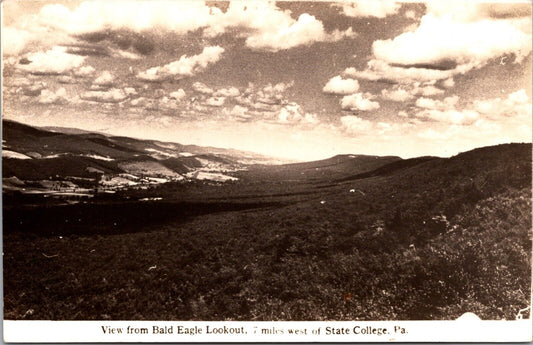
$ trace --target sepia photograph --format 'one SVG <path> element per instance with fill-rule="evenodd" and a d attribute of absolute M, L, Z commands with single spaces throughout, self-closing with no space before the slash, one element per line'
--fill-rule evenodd
<path fill-rule="evenodd" d="M 284 327 L 249 328 L 242 322 L 314 322 L 317 328 L 299 330 L 305 335 L 386 335 L 388 341 L 409 331 L 401 326 L 374 327 L 371 321 L 531 321 L 532 225 L 532 2 L 431 1 L 423 2 L 367 1 L 291 1 L 3 0 L 2 4 L 2 178 L 3 310 L 5 330 L 28 321 L 98 321 L 96 332 L 105 337 L 118 329 L 134 338 L 146 329 L 152 334 L 211 334 L 293 336 Z M 163 321 L 134 329 L 129 323 L 113 329 L 113 321 Z M 330 327 L 329 322 L 351 322 L 347 328 Z"/>

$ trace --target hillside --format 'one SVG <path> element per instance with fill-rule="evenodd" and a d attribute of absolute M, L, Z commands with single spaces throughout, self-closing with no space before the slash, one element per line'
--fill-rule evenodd
<path fill-rule="evenodd" d="M 11 191 L 29 187 L 34 182 L 4 175 L 4 311 L 6 319 L 99 320 L 421 320 L 454 319 L 469 311 L 487 320 L 513 319 L 530 304 L 532 235 L 531 226 L 532 144 L 507 144 L 476 149 L 448 158 L 425 157 L 403 160 L 396 157 L 345 155 L 315 162 L 272 166 L 253 164 L 226 174 L 237 179 L 221 183 L 204 183 L 200 174 L 215 174 L 220 167 L 238 163 L 225 155 L 206 153 L 159 159 L 146 152 L 136 158 L 144 164 L 128 167 L 135 158 L 106 160 L 70 155 L 69 169 L 87 165 L 102 170 L 166 169 L 183 177 L 194 171 L 197 177 L 154 184 L 147 188 L 125 188 L 71 205 L 47 203 Z M 44 159 L 3 158 L 4 166 L 28 169 Z M 139 152 L 142 141 L 115 139 L 121 153 Z M 32 129 L 28 133 L 39 140 L 58 135 Z M 123 171 L 112 178 L 133 181 Z M 11 148 L 14 152 L 30 155 L 29 151 Z M 37 165 L 36 170 L 41 171 L 45 165 Z"/>
<path fill-rule="evenodd" d="M 74 192 L 84 196 L 92 193 L 96 187 L 102 192 L 112 193 L 125 189 L 153 187 L 159 184 L 178 181 L 209 181 L 216 184 L 243 178 L 256 181 L 262 178 L 272 181 L 281 180 L 303 180 L 344 177 L 355 172 L 366 172 L 393 161 L 400 160 L 400 157 L 386 157 L 346 155 L 319 161 L 302 163 L 272 165 L 273 159 L 252 153 L 228 149 L 223 149 L 124 137 L 118 137 L 68 128 L 55 127 L 44 129 L 4 120 L 2 150 L 4 179 L 16 178 L 27 183 L 12 185 L 7 179 L 3 189 L 25 193 L 52 194 L 57 197 L 68 192 L 69 199 Z"/>

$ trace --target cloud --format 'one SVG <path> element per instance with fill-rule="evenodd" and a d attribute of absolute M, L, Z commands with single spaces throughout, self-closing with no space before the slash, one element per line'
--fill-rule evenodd
<path fill-rule="evenodd" d="M 438 17 L 428 13 L 421 20 L 419 27 L 413 32 L 406 32 L 392 39 L 375 41 L 373 45 L 373 52 L 375 57 L 386 62 L 408 66 L 419 64 L 437 65 L 445 61 L 453 62 L 459 65 L 481 66 L 487 63 L 489 59 L 509 53 L 515 53 L 519 62 L 531 51 L 531 36 L 523 32 L 509 21 L 491 21 L 487 20 L 472 22 L 459 22 L 447 16 Z"/>
<path fill-rule="evenodd" d="M 513 54 L 515 63 L 521 62 L 532 51 L 531 19 L 523 16 L 525 7 L 508 4 L 504 6 L 492 6 L 497 4 L 482 4 L 475 2 L 453 1 L 441 2 L 433 1 L 427 3 L 427 13 L 422 17 L 418 26 L 393 38 L 375 41 L 372 46 L 373 56 L 362 71 L 349 66 L 344 72 L 345 76 L 374 81 L 392 81 L 404 84 L 416 82 L 443 81 L 441 85 L 446 88 L 454 87 L 453 76 L 460 74 L 464 74 L 473 69 L 483 67 L 496 57 Z M 519 15 L 513 16 L 510 7 L 514 7 Z"/>
<path fill-rule="evenodd" d="M 460 21 L 476 21 L 486 19 L 505 19 L 525 17 L 531 17 L 531 4 L 527 3 L 519 3 L 503 2 L 499 3 L 483 2 L 465 2 L 461 0 L 452 0 L 444 2 L 428 2 L 426 5 L 428 12 L 438 16 L 449 16 Z"/>
<path fill-rule="evenodd" d="M 381 92 L 383 100 L 384 99 L 400 102 L 404 102 L 415 98 L 415 97 L 420 95 L 425 96 L 433 96 L 443 94 L 444 90 L 436 87 L 431 83 L 426 82 L 426 83 L 415 82 L 407 85 L 395 85 L 389 89 L 383 89 Z"/>
<path fill-rule="evenodd" d="M 491 119 L 507 119 L 513 117 L 528 120 L 531 118 L 532 108 L 531 102 L 525 90 L 521 89 L 508 95 L 506 99 L 497 98 L 482 100 L 477 100 L 473 102 L 473 108 L 478 112 Z"/>
<path fill-rule="evenodd" d="M 87 77 L 93 75 L 95 71 L 94 67 L 90 66 L 81 66 L 73 71 L 73 74 L 78 77 Z"/>
<path fill-rule="evenodd" d="M 216 91 L 214 95 L 216 96 L 231 97 L 236 97 L 240 95 L 240 92 L 238 88 L 234 87 L 230 87 L 228 88 L 223 88 Z"/>
<path fill-rule="evenodd" d="M 359 90 L 359 84 L 357 80 L 351 79 L 344 79 L 340 76 L 336 76 L 331 78 L 324 87 L 322 92 L 328 93 L 345 95 L 346 94 L 352 94 Z"/>
<path fill-rule="evenodd" d="M 206 69 L 209 64 L 215 63 L 220 59 L 223 52 L 224 52 L 224 48 L 217 46 L 210 46 L 203 49 L 202 53 L 190 57 L 183 55 L 180 59 L 163 66 L 156 66 L 138 74 L 137 77 L 142 80 L 156 82 L 171 79 L 180 79 L 192 76 Z"/>
<path fill-rule="evenodd" d="M 16 82 L 11 83 L 11 86 L 16 87 L 18 86 L 17 93 L 22 92 L 24 95 L 29 96 L 38 96 L 42 93 L 40 92 L 45 89 L 47 85 L 45 82 L 32 82 L 24 78 Z"/>
<path fill-rule="evenodd" d="M 124 90 L 125 94 L 129 96 L 130 95 L 136 95 L 137 93 L 136 89 L 132 87 L 125 87 Z"/>
<path fill-rule="evenodd" d="M 74 84 L 78 82 L 76 79 L 70 76 L 64 75 L 62 75 L 57 77 L 57 81 L 62 84 Z"/>
<path fill-rule="evenodd" d="M 453 78 L 453 77 L 447 79 L 442 82 L 442 86 L 446 88 L 453 88 L 451 87 L 455 86 L 455 82 Z"/>
<path fill-rule="evenodd" d="M 368 17 L 385 18 L 386 16 L 396 14 L 402 6 L 394 1 L 384 0 L 379 1 L 364 1 L 346 2 L 339 4 L 333 4 L 333 6 L 342 8 L 343 14 L 349 17 Z"/>
<path fill-rule="evenodd" d="M 493 146 L 495 142 L 508 142 L 509 138 L 505 132 L 503 127 L 501 124 L 483 119 L 478 119 L 466 125 L 460 124 L 453 124 L 436 129 L 430 128 L 425 129 L 418 132 L 417 136 L 423 139 L 440 142 L 447 142 L 459 140 L 462 138 L 465 139 L 470 140 L 474 138 L 485 141 L 487 145 L 492 144 Z M 515 127 L 511 130 L 516 137 L 517 127 Z"/>
<path fill-rule="evenodd" d="M 58 104 L 66 102 L 67 98 L 66 99 L 67 95 L 65 88 L 60 88 L 54 92 L 46 89 L 43 89 L 38 99 L 38 102 L 42 104 Z"/>
<path fill-rule="evenodd" d="M 416 117 L 430 119 L 435 121 L 460 125 L 465 125 L 470 124 L 479 118 L 479 113 L 474 110 L 466 108 L 462 110 L 457 110 L 456 106 L 459 100 L 459 96 L 451 96 L 443 99 L 442 101 L 428 98 L 420 97 L 416 102 L 416 106 L 422 109 L 415 114 Z"/>
<path fill-rule="evenodd" d="M 356 110 L 369 111 L 379 109 L 380 107 L 379 103 L 371 100 L 374 97 L 368 93 L 363 94 L 361 93 L 357 93 L 352 95 L 344 96 L 341 100 L 341 106 L 343 110 Z"/>
<path fill-rule="evenodd" d="M 414 95 L 410 92 L 402 88 L 396 88 L 391 90 L 383 89 L 381 93 L 383 98 L 386 99 L 398 102 L 404 102 L 414 98 Z"/>
<path fill-rule="evenodd" d="M 118 103 L 125 100 L 129 97 L 122 89 L 112 88 L 107 91 L 88 91 L 84 93 L 80 97 L 81 99 L 89 101 L 107 103 Z"/>
<path fill-rule="evenodd" d="M 268 83 L 266 86 L 259 90 L 252 96 L 255 101 L 260 103 L 272 105 L 281 104 L 282 99 L 284 98 L 284 94 L 286 90 L 290 88 L 294 85 L 294 81 L 290 81 L 292 82 L 286 83 L 282 82 L 275 84 Z M 248 90 L 249 93 L 252 90 Z"/>
<path fill-rule="evenodd" d="M 149 103 L 150 101 L 145 97 L 137 97 L 139 98 L 132 99 L 129 103 L 134 107 L 146 107 Z"/>
<path fill-rule="evenodd" d="M 348 115 L 346 116 L 342 116 L 340 119 L 343 128 L 347 133 L 352 134 L 362 134 L 367 132 L 371 130 L 374 124 L 370 121 L 353 115 Z"/>
<path fill-rule="evenodd" d="M 207 99 L 204 104 L 210 106 L 215 107 L 219 107 L 223 106 L 226 98 L 224 97 L 211 97 Z"/>
<path fill-rule="evenodd" d="M 145 55 L 150 54 L 154 49 L 154 42 L 151 36 L 146 34 L 145 32 L 141 33 L 135 32 L 130 29 L 116 29 L 114 30 L 107 28 L 100 31 L 85 33 L 76 35 L 76 38 L 87 43 L 85 45 L 101 50 L 102 49 L 109 55 L 116 57 L 119 57 L 133 59 L 138 59 Z"/>
<path fill-rule="evenodd" d="M 26 54 L 25 58 L 29 63 L 22 63 L 19 61 L 16 68 L 34 74 L 64 74 L 74 69 L 79 67 L 83 64 L 85 57 L 66 53 L 66 48 L 57 46 L 45 52 L 38 52 Z"/>
<path fill-rule="evenodd" d="M 231 2 L 225 13 L 216 12 L 209 20 L 203 33 L 212 38 L 229 30 L 237 30 L 238 35 L 245 38 L 246 47 L 256 50 L 264 50 L 274 52 L 303 45 L 309 45 L 316 42 L 330 42 L 356 36 L 351 27 L 343 31 L 337 30 L 327 33 L 321 21 L 307 13 L 302 13 L 297 20 L 293 19 L 289 10 L 280 10 L 274 2 L 256 1 L 252 2 Z"/>
<path fill-rule="evenodd" d="M 237 121 L 245 122 L 249 121 L 252 117 L 247 107 L 244 107 L 237 104 L 238 105 L 235 105 L 231 108 L 224 108 L 222 112 L 226 116 L 231 119 L 233 119 Z"/>
<path fill-rule="evenodd" d="M 275 84 L 269 83 L 261 88 L 256 87 L 253 83 L 249 83 L 248 87 L 238 96 L 234 98 L 236 103 L 249 108 L 261 111 L 275 112 L 279 110 L 283 104 L 289 103 L 285 99 L 285 92 L 294 85 L 294 81 L 286 83 L 282 82 Z"/>
<path fill-rule="evenodd" d="M 289 123 L 293 124 L 297 123 L 304 124 L 314 124 L 318 123 L 317 115 L 313 114 L 305 113 L 299 104 L 295 103 L 296 102 L 292 102 L 284 106 L 283 106 L 277 114 L 277 119 L 278 123 L 285 124 L 289 124 Z"/>
<path fill-rule="evenodd" d="M 465 73 L 471 69 L 471 66 L 459 66 L 452 70 L 441 70 L 421 67 L 395 66 L 391 65 L 384 61 L 376 59 L 372 59 L 367 62 L 367 68 L 361 71 L 360 71 L 352 67 L 345 69 L 343 73 L 346 76 L 373 81 L 391 81 L 399 83 L 407 84 L 415 82 L 424 82 L 447 79 L 458 73 Z"/>
<path fill-rule="evenodd" d="M 412 10 L 407 10 L 404 15 L 405 15 L 406 18 L 411 19 L 416 19 L 416 12 Z"/>
<path fill-rule="evenodd" d="M 268 83 L 265 87 L 262 88 L 262 92 L 266 95 L 268 96 L 281 94 L 294 85 L 294 81 L 290 81 L 292 82 L 286 83 L 282 82 L 275 84 Z"/>
<path fill-rule="evenodd" d="M 336 30 L 329 34 L 325 32 L 323 24 L 313 16 L 303 12 L 299 17 L 297 21 L 293 21 L 289 16 L 285 19 L 283 24 L 276 23 L 271 26 L 262 26 L 259 32 L 251 34 L 246 40 L 246 44 L 249 48 L 274 52 L 302 45 L 308 45 L 315 42 L 330 41 L 338 41 L 344 38 L 352 38 L 356 36 L 351 27 L 344 31 Z"/>
<path fill-rule="evenodd" d="M 200 82 L 194 82 L 196 83 L 192 84 L 192 89 L 197 92 L 200 93 L 208 95 L 212 95 L 214 92 L 214 90 L 205 84 Z"/>
<path fill-rule="evenodd" d="M 436 100 L 422 97 L 417 100 L 416 102 L 416 106 L 423 108 L 430 109 L 437 109 L 444 110 L 453 108 L 457 104 L 459 100 L 459 96 L 451 96 L 443 99 L 443 101 Z"/>
<path fill-rule="evenodd" d="M 38 25 L 77 36 L 80 40 L 98 39 L 121 45 L 121 49 L 134 48 L 143 55 L 148 51 L 138 44 L 137 36 L 133 34 L 116 40 L 113 34 L 105 35 L 106 30 L 113 32 L 124 30 L 130 30 L 137 34 L 152 28 L 173 32 L 181 35 L 202 29 L 205 36 L 212 37 L 231 31 L 244 38 L 247 46 L 252 49 L 272 51 L 277 51 L 316 42 L 333 41 L 355 36 L 351 27 L 343 31 L 335 30 L 327 33 L 321 21 L 306 13 L 301 14 L 298 19 L 292 19 L 290 11 L 279 9 L 273 2 L 232 2 L 224 12 L 218 8 L 202 2 L 192 2 L 150 1 L 150 3 L 140 3 L 136 1 L 87 1 L 72 9 L 59 4 L 45 5 L 37 15 L 30 19 L 33 25 Z M 97 32 L 99 36 L 86 36 Z"/>
<path fill-rule="evenodd" d="M 103 86 L 110 86 L 114 83 L 115 79 L 115 76 L 111 73 L 108 71 L 103 71 L 94 81 L 93 83 L 96 85 Z"/>
<path fill-rule="evenodd" d="M 418 117 L 421 117 L 441 122 L 449 123 L 459 125 L 471 124 L 472 123 L 479 118 L 479 113 L 475 111 L 467 109 L 461 111 L 453 109 L 447 110 L 428 109 L 419 112 L 415 115 Z"/>
<path fill-rule="evenodd" d="M 3 27 L 1 33 L 2 48 L 2 52 L 4 56 L 8 56 L 17 55 L 22 52 L 26 45 L 30 39 L 30 33 L 24 30 L 20 30 L 16 28 L 8 27 Z"/>
<path fill-rule="evenodd" d="M 175 99 L 164 96 L 160 99 L 159 100 L 159 109 L 166 110 L 176 110 L 184 106 L 179 103 L 179 99 Z"/>
<path fill-rule="evenodd" d="M 461 126 L 468 126 L 477 123 L 479 127 L 481 123 L 485 123 L 485 127 L 490 123 L 500 126 L 507 126 L 516 129 L 525 124 L 531 124 L 532 108 L 531 102 L 524 89 L 508 94 L 507 98 L 496 98 L 480 100 L 476 100 L 465 105 L 458 110 L 459 96 L 446 97 L 442 101 L 423 97 L 417 99 L 416 106 L 420 108 L 414 115 L 419 118 L 423 118 L 428 119 L 442 123 L 446 123 Z M 483 119 L 486 122 L 478 122 Z"/>
<path fill-rule="evenodd" d="M 181 100 L 185 98 L 186 97 L 186 93 L 185 92 L 183 89 L 179 89 L 176 91 L 174 91 L 169 94 L 169 97 L 176 100 Z"/>
<path fill-rule="evenodd" d="M 420 86 L 419 87 L 417 83 L 415 83 L 415 87 L 413 89 L 413 93 L 418 95 L 419 94 L 425 96 L 433 96 L 437 95 L 445 93 L 444 92 L 444 90 L 438 88 L 432 85 Z"/>
<path fill-rule="evenodd" d="M 61 4 L 52 4 L 44 6 L 38 15 L 38 21 L 44 25 L 69 32 L 73 34 L 79 34 L 100 31 L 104 29 L 110 29 L 114 30 L 128 28 L 138 32 L 158 26 L 162 28 L 180 33 L 184 33 L 195 30 L 208 24 L 209 17 L 217 11 L 199 2 L 181 2 L 155 1 L 148 3 L 140 3 L 136 1 L 86 1 L 71 10 Z"/>

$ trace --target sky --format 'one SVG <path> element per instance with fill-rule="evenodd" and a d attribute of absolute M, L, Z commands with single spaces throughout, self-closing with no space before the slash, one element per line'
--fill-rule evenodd
<path fill-rule="evenodd" d="M 299 160 L 321 159 L 340 154 L 398 155 L 404 158 L 431 155 L 446 157 L 478 147 L 503 143 L 532 141 L 532 36 L 531 3 L 446 1 L 403 3 L 387 1 L 327 2 L 162 1 L 120 0 L 92 1 L 38 1 L 4 0 L 2 4 L 2 117 L 36 126 L 71 127 L 133 137 L 245 150 L 277 157 Z"/>

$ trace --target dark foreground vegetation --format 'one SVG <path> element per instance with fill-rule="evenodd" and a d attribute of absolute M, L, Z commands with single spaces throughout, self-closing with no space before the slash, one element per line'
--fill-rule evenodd
<path fill-rule="evenodd" d="M 466 312 L 473 312 L 485 319 L 514 319 L 519 309 L 529 306 L 531 281 L 531 144 L 511 144 L 478 149 L 447 159 L 427 157 L 411 161 L 395 161 L 364 173 L 344 169 L 335 174 L 309 176 L 293 167 L 258 167 L 239 173 L 240 180 L 219 185 L 170 183 L 145 191 L 124 191 L 107 200 L 96 198 L 86 204 L 35 206 L 22 205 L 4 195 L 4 314 L 6 319 L 265 320 L 333 320 L 454 319 Z M 163 198 L 155 201 L 135 201 L 147 197 Z"/>

